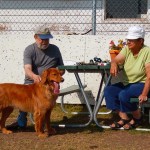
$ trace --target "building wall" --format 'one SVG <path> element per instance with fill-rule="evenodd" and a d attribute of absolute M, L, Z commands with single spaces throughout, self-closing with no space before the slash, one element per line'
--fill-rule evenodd
<path fill-rule="evenodd" d="M 109 59 L 110 61 L 109 50 L 109 43 L 112 39 L 116 39 L 113 41 L 117 42 L 118 39 L 125 39 L 125 37 L 123 36 L 110 36 L 102 35 L 96 36 L 92 35 L 86 36 L 88 35 L 54 35 L 54 39 L 51 40 L 51 43 L 56 44 L 60 49 L 63 57 L 65 61 L 83 62 L 89 62 L 89 60 L 94 58 L 95 56 L 99 57 L 103 60 Z M 4 83 L 7 82 L 23 84 L 24 80 L 23 59 L 23 52 L 26 46 L 34 42 L 33 34 L 27 35 L 21 34 L 23 35 L 0 35 L 0 54 L 1 52 L 0 59 L 0 83 Z M 87 88 L 85 89 L 92 104 L 94 103 L 93 98 L 96 97 L 101 77 L 101 75 L 97 73 L 87 74 L 82 73 L 84 74 L 80 74 L 82 80 L 84 84 L 87 84 Z M 64 76 L 65 80 L 65 82 L 61 84 L 61 88 L 64 88 L 69 86 L 73 84 L 77 84 L 74 74 L 66 72 Z M 81 103 L 77 94 L 72 94 L 71 96 L 67 96 L 64 100 L 70 103 Z M 150 36 L 146 34 L 145 43 L 150 45 L 149 40 Z"/>

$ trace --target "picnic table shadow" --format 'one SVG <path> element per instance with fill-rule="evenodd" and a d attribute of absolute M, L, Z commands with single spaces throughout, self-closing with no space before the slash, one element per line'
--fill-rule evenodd
<path fill-rule="evenodd" d="M 103 132 L 105 129 L 99 127 L 93 122 L 87 126 L 85 127 L 58 127 L 58 124 L 76 124 L 83 123 L 87 122 L 89 118 L 88 117 L 87 115 L 82 115 L 78 114 L 71 117 L 64 116 L 61 121 L 52 121 L 51 123 L 52 127 L 56 129 L 56 134 L 52 136 L 58 135 L 62 135 L 74 133 L 79 133 L 91 134 L 97 132 Z M 99 121 L 101 125 L 110 125 L 113 121 L 114 120 L 119 120 L 119 116 L 118 118 L 117 114 L 114 114 L 109 118 L 98 117 L 98 121 Z M 31 124 L 24 130 L 23 128 L 23 130 L 21 129 L 13 130 L 14 133 L 21 132 L 35 132 L 34 126 L 35 125 Z M 143 125 L 142 127 L 150 127 L 148 121 L 148 117 L 146 116 L 144 116 Z M 106 130 L 110 130 L 112 129 L 108 129 Z M 118 129 L 117 131 L 119 131 Z M 83 110 L 84 112 L 84 109 Z"/>
<path fill-rule="evenodd" d="M 70 133 L 85 132 L 87 131 L 90 135 L 90 133 L 98 132 L 102 132 L 106 129 L 98 127 L 95 123 L 94 120 L 92 123 L 85 127 L 66 127 L 62 128 L 58 127 L 55 127 L 58 132 L 58 134 L 66 134 Z M 99 115 L 98 113 L 97 118 L 97 119 L 101 126 L 102 125 L 108 126 L 110 125 L 115 121 L 119 121 L 120 119 L 117 113 L 116 112 L 112 112 L 112 113 L 105 115 Z M 57 121 L 53 123 L 57 125 L 57 124 L 61 124 L 63 123 L 68 124 L 66 123 L 73 124 L 81 123 L 81 125 L 84 121 L 84 123 L 88 121 L 88 119 L 89 119 L 87 115 L 75 115 L 70 118 L 67 118 L 67 116 L 64 116 L 62 120 L 57 122 Z M 140 124 L 140 128 L 150 128 L 150 126 L 148 120 L 148 115 L 144 114 L 146 115 L 143 115 L 143 120 L 141 126 Z M 127 115 L 131 118 L 132 118 L 132 115 L 130 114 Z M 85 107 L 83 107 L 82 111 L 85 111 Z M 95 106 L 92 106 L 92 111 L 94 107 Z M 101 107 L 105 107 L 105 108 L 107 107 L 103 106 Z M 112 129 L 108 129 L 106 130 L 110 130 Z M 117 131 L 119 131 L 118 129 Z"/>
<path fill-rule="evenodd" d="M 67 114 L 63 112 L 60 106 L 60 104 L 57 104 L 57 110 L 53 110 L 52 113 L 53 114 L 54 112 L 54 117 L 52 114 L 51 120 L 51 124 L 55 129 L 56 127 L 57 134 L 65 134 L 72 133 L 83 132 L 87 131 L 89 133 L 98 132 L 102 132 L 104 129 L 97 126 L 93 120 L 89 125 L 88 125 L 84 127 L 70 127 L 66 126 L 65 128 L 65 125 L 70 124 L 75 124 L 73 125 L 80 124 L 84 124 L 88 123 L 89 119 L 89 114 L 75 114 L 73 115 L 68 112 Z M 102 125 L 106 125 L 108 126 L 114 122 L 112 121 L 117 121 L 120 119 L 116 113 L 112 113 L 108 115 L 97 115 L 97 118 L 98 122 Z M 88 112 L 87 107 L 85 104 L 80 104 L 75 105 L 65 104 L 64 106 L 68 111 L 73 110 L 71 109 L 68 110 L 68 106 L 72 108 L 77 106 L 78 109 L 78 105 L 82 108 L 78 110 L 75 109 L 75 111 L 80 112 Z M 24 132 L 35 132 L 34 127 L 34 125 L 30 123 L 25 130 L 20 129 L 18 130 L 13 131 L 15 132 L 19 132 L 20 130 Z M 89 97 L 90 95 L 91 100 L 95 98 L 94 97 L 91 91 L 86 91 L 86 93 Z M 146 115 L 144 118 L 144 126 L 149 126 L 148 121 L 148 119 Z M 79 93 L 78 96 L 81 102 L 82 103 L 84 102 L 83 96 Z M 101 108 L 102 110 L 106 108 L 105 106 L 100 106 L 100 110 Z M 94 106 L 94 105 L 90 105 L 93 112 Z M 63 123 L 64 127 L 58 127 L 58 125 L 62 125 Z M 61 115 L 61 118 L 57 116 Z M 28 117 L 28 123 L 30 119 Z M 59 119 L 56 118 L 58 117 Z M 66 105 L 67 107 L 65 107 Z M 59 107 L 59 111 L 58 109 Z"/>

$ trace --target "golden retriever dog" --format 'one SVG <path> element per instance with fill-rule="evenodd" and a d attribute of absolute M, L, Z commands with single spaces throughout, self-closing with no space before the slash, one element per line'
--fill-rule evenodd
<path fill-rule="evenodd" d="M 63 72 L 55 68 L 51 68 L 44 71 L 41 76 L 41 82 L 39 83 L 35 83 L 27 85 L 10 83 L 6 83 L 0 84 L 0 113 L 1 111 L 0 130 L 5 134 L 9 134 L 13 132 L 11 131 L 6 129 L 5 124 L 6 120 L 12 112 L 14 108 L 18 108 L 20 110 L 25 112 L 29 112 L 33 113 L 35 124 L 35 130 L 38 136 L 41 137 L 46 137 L 51 134 L 55 134 L 55 130 L 50 126 L 50 118 L 51 112 L 53 108 L 55 105 L 59 92 L 59 83 L 64 81 L 63 77 L 62 79 Z M 45 121 L 47 132 L 44 132 L 43 125 Z"/>

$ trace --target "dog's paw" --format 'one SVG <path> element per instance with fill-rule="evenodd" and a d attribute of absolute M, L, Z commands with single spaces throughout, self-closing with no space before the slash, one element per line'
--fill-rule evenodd
<path fill-rule="evenodd" d="M 3 134 L 9 134 L 14 133 L 10 130 L 5 129 L 7 128 L 3 128 L 2 131 Z"/>

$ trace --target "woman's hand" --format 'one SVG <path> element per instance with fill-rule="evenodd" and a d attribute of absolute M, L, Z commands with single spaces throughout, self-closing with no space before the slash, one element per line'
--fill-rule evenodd
<path fill-rule="evenodd" d="M 118 71 L 118 67 L 117 63 L 113 62 L 111 63 L 110 74 L 113 76 L 117 76 Z"/>
<path fill-rule="evenodd" d="M 120 53 L 114 58 L 115 59 L 111 61 L 110 75 L 111 74 L 113 76 L 117 76 L 119 70 L 118 65 L 122 65 L 123 64 L 125 60 L 125 56 Z"/>
<path fill-rule="evenodd" d="M 143 90 L 140 96 L 139 97 L 139 103 L 141 104 L 146 101 L 147 101 L 148 97 L 147 96 L 149 92 L 150 88 L 150 63 L 147 63 L 145 66 L 146 73 L 146 77 L 147 77 L 145 82 Z"/>
<path fill-rule="evenodd" d="M 139 104 L 141 104 L 145 102 L 146 100 L 147 102 L 148 97 L 146 95 L 142 95 L 142 94 L 138 97 L 139 101 Z"/>

